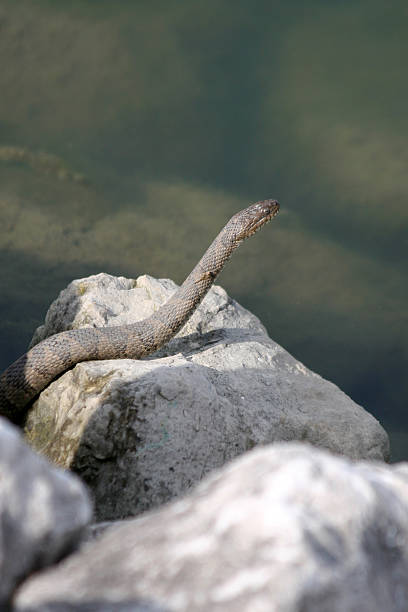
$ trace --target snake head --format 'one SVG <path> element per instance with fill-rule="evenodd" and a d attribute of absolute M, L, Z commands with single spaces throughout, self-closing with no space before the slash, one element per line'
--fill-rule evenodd
<path fill-rule="evenodd" d="M 236 239 L 240 241 L 243 240 L 252 235 L 273 218 L 279 212 L 280 206 L 276 200 L 270 199 L 266 199 L 268 200 L 260 201 L 239 212 L 230 220 L 234 222 L 234 227 L 236 231 Z"/>

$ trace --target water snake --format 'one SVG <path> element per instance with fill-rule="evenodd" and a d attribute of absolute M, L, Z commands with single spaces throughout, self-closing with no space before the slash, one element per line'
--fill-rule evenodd
<path fill-rule="evenodd" d="M 244 239 L 252 235 L 279 212 L 279 203 L 275 200 L 265 200 L 256 203 L 234 215 L 214 240 L 190 274 L 170 299 L 148 318 L 132 324 L 114 327 L 73 329 L 50 336 L 32 348 L 6 369 L 0 378 L 0 414 L 17 423 L 21 423 L 28 405 L 55 377 L 82 361 L 123 358 L 139 359 L 152 353 L 169 341 L 186 322 L 201 302 L 232 253 Z"/>

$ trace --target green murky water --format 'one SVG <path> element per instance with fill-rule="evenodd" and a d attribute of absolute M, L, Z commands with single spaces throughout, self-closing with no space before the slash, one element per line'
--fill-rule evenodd
<path fill-rule="evenodd" d="M 390 434 L 394 459 L 408 458 L 407 294 L 408 106 L 407 100 L 408 12 L 406 2 L 312 0 L 307 2 L 217 0 L 164 2 L 1 1 L 0 6 L 0 369 L 22 353 L 52 299 L 73 278 L 103 271 L 134 277 L 143 272 L 181 282 L 229 216 L 252 201 L 273 196 L 282 202 L 282 212 L 274 222 L 239 250 L 219 280 L 228 292 L 263 320 L 272 337 L 311 368 L 335 382 L 383 423 Z"/>

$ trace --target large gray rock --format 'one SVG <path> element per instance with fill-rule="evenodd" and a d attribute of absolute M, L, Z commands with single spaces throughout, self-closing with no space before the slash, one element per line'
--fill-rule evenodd
<path fill-rule="evenodd" d="M 274 445 L 250 452 L 208 478 L 187 497 L 160 510 L 111 528 L 54 569 L 47 570 L 24 583 L 15 600 L 16 610 L 44 609 L 47 604 L 57 601 L 80 606 L 89 602 L 110 603 L 114 611 L 124 602 L 143 599 L 173 612 L 215 611 L 304 612 L 407 612 L 408 602 L 408 464 L 388 467 L 384 464 L 355 463 L 306 445 L 292 443 Z"/>
<path fill-rule="evenodd" d="M 121 518 L 155 507 L 183 492 L 214 468 L 255 446 L 283 440 L 304 440 L 354 459 L 383 459 L 388 457 L 388 437 L 378 422 L 334 385 L 309 370 L 269 338 L 264 328 L 257 318 L 228 297 L 223 288 L 214 286 L 181 333 L 152 358 L 143 361 L 123 360 L 81 363 L 61 377 L 43 392 L 29 415 L 26 432 L 33 446 L 60 465 L 78 471 L 93 491 L 97 520 Z M 89 325 L 118 325 L 142 319 L 167 300 L 177 287 L 170 281 L 159 281 L 145 275 L 136 281 L 101 274 L 71 283 L 50 309 L 45 326 L 35 335 L 36 340 L 67 328 Z"/>
<path fill-rule="evenodd" d="M 6 603 L 18 583 L 31 572 L 54 562 L 75 547 L 92 515 L 90 502 L 83 486 L 76 477 L 53 467 L 35 453 L 23 442 L 19 430 L 0 417 L 0 610 L 5 609 Z"/>

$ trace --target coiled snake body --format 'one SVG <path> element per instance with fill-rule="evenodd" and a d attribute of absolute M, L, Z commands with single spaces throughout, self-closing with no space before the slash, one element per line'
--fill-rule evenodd
<path fill-rule="evenodd" d="M 244 239 L 252 235 L 279 212 L 279 203 L 275 200 L 265 200 L 252 205 L 233 216 L 212 243 L 198 263 L 174 295 L 160 308 L 146 319 L 129 325 L 100 328 L 84 328 L 66 331 L 54 335 L 39 343 L 13 363 L 0 377 L 0 414 L 6 416 L 14 422 L 21 423 L 28 404 L 58 375 L 82 361 L 122 358 L 139 359 L 152 353 L 169 341 L 188 320 L 209 290 L 215 279 L 232 253 Z"/>

